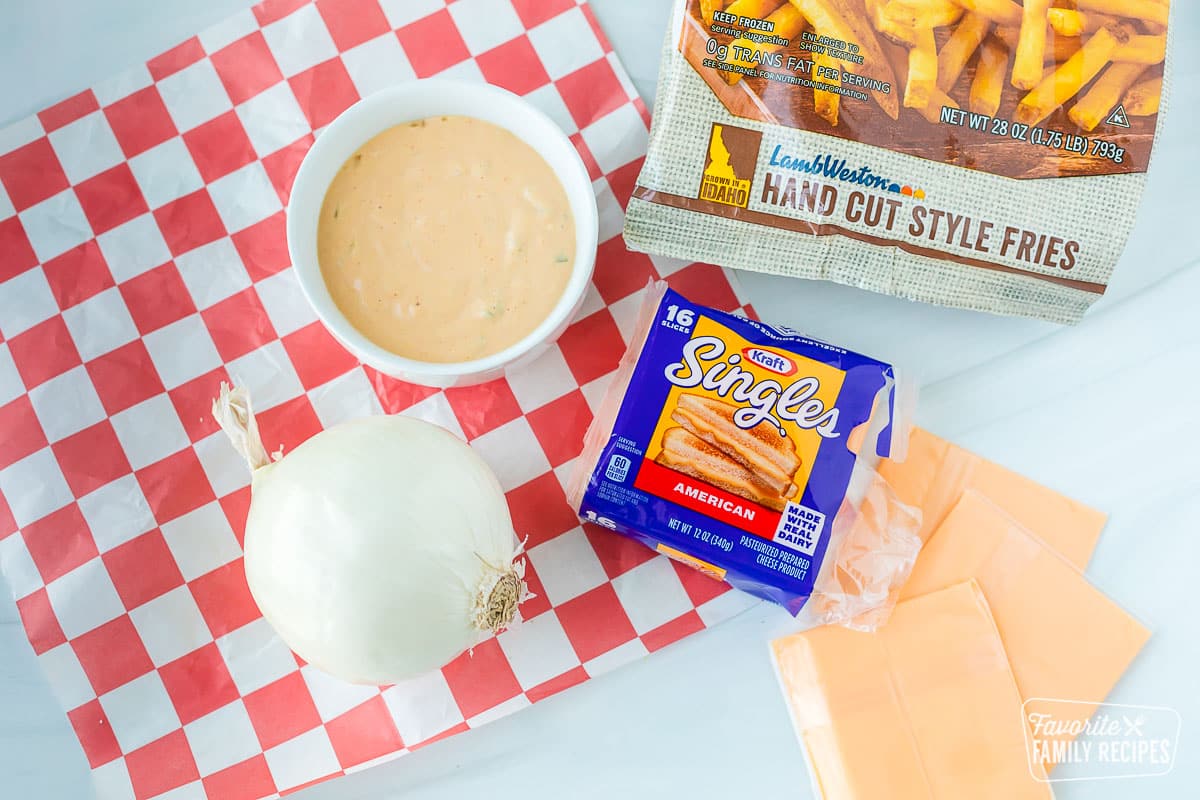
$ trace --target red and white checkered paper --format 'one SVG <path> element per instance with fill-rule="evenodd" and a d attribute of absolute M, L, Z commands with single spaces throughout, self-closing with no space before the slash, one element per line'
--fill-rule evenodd
<path fill-rule="evenodd" d="M 499 717 L 650 652 L 745 609 L 751 600 L 615 534 L 581 527 L 564 500 L 564 482 L 634 321 L 641 288 L 658 275 L 697 301 L 732 310 L 741 302 L 722 270 L 627 253 L 619 236 L 623 210 L 644 156 L 648 115 L 586 4 L 572 0 L 282 0 L 248 10 L 146 63 L 0 131 L 0 559 L 35 652 L 79 737 L 101 800 L 202 797 L 236 800 L 270 797 L 392 757 Z M 437 391 L 404 384 L 362 366 L 330 337 L 304 301 L 289 265 L 283 211 L 297 166 L 320 129 L 360 97 L 392 83 L 435 75 L 493 82 L 525 96 L 569 131 L 595 181 L 603 228 L 595 280 L 579 318 L 536 366 L 485 386 Z M 538 597 L 521 607 L 527 621 L 427 676 L 389 688 L 350 686 L 298 661 L 261 617 L 244 582 L 241 539 L 250 498 L 248 472 L 209 414 L 209 405 L 223 379 L 251 388 L 266 443 L 292 448 L 324 427 L 366 414 L 404 413 L 436 422 L 464 436 L 492 465 L 506 490 L 517 532 L 528 541 L 529 581 Z"/>

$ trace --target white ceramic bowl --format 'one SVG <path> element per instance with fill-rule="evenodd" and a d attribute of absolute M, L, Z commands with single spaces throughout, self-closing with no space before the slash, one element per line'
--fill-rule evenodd
<path fill-rule="evenodd" d="M 370 95 L 345 111 L 321 133 L 301 164 L 290 197 L 287 216 L 287 239 L 291 259 L 302 290 L 325 326 L 353 355 L 381 372 L 406 381 L 436 387 L 468 385 L 489 381 L 538 357 L 564 331 L 581 304 L 594 268 L 598 233 L 598 212 L 590 178 L 575 148 L 559 127 L 545 114 L 509 92 L 489 85 L 440 80 L 425 80 L 406 83 Z M 577 242 L 573 272 L 565 292 L 549 316 L 525 338 L 495 355 L 467 362 L 449 363 L 424 362 L 399 356 L 370 341 L 349 322 L 335 304 L 322 277 L 318 261 L 317 236 L 319 213 L 328 187 L 345 161 L 368 140 L 394 125 L 440 115 L 470 116 L 503 127 L 534 148 L 552 168 L 566 192 L 574 219 Z"/>

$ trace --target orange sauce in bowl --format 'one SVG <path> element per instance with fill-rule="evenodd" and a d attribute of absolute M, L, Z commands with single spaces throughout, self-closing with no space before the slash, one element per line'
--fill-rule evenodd
<path fill-rule="evenodd" d="M 389 128 L 366 143 L 344 163 L 325 194 L 318 225 L 318 256 L 321 272 L 336 305 L 355 328 L 374 343 L 398 355 L 424 362 L 455 363 L 487 357 L 518 343 L 548 317 L 564 293 L 573 271 L 576 243 L 574 220 L 565 190 L 548 163 L 529 145 L 499 126 L 470 117 L 454 116 L 432 118 Z"/>

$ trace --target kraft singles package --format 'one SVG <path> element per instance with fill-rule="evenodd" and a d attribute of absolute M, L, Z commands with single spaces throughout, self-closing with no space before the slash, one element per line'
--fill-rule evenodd
<path fill-rule="evenodd" d="M 903 458 L 912 408 L 911 394 L 891 365 L 796 333 L 697 305 L 660 283 L 650 288 L 631 344 L 585 440 L 584 451 L 569 489 L 570 500 L 583 520 L 636 539 L 666 555 L 757 596 L 779 603 L 812 624 L 841 623 L 870 629 L 884 620 L 920 549 L 918 514 L 898 501 L 873 468 L 880 458 Z"/>

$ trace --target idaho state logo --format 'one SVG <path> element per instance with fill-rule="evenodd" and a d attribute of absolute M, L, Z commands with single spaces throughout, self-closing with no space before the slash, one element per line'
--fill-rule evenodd
<path fill-rule="evenodd" d="M 713 124 L 703 177 L 698 195 L 699 199 L 745 209 L 749 205 L 751 186 L 756 171 L 762 132 L 721 124 Z"/>

